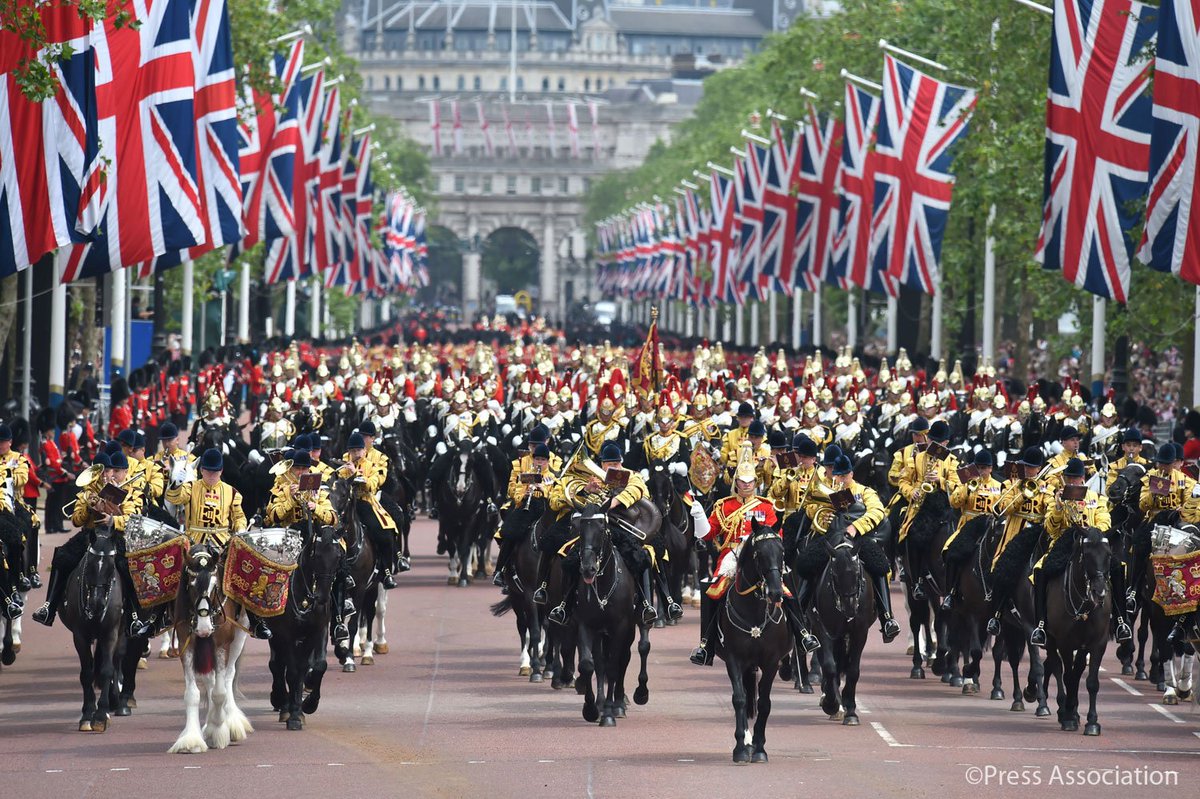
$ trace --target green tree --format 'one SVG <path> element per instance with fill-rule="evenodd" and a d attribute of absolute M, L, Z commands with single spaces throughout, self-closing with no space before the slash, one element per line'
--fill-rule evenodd
<path fill-rule="evenodd" d="M 501 228 L 490 235 L 483 244 L 481 266 L 483 275 L 495 282 L 499 293 L 511 294 L 536 284 L 538 276 L 539 248 L 536 241 L 526 230 L 515 228 Z"/>

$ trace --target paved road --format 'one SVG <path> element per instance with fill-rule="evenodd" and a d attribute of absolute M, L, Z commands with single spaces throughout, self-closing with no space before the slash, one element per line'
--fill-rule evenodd
<path fill-rule="evenodd" d="M 1029 791 L 1012 781 L 1039 782 L 1067 795 L 1148 796 L 1150 788 L 1063 787 L 1078 769 L 1114 769 L 1107 779 L 1176 779 L 1191 796 L 1200 773 L 1200 716 L 1191 705 L 1165 709 L 1144 683 L 1122 680 L 1110 653 L 1101 691 L 1101 738 L 1061 732 L 1053 720 L 1008 711 L 1009 703 L 968 696 L 935 680 L 911 681 L 902 639 L 885 648 L 874 632 L 866 654 L 860 693 L 863 726 L 851 729 L 823 717 L 816 698 L 779 687 L 768 732 L 769 765 L 732 766 L 732 713 L 725 670 L 696 668 L 685 660 L 698 631 L 694 612 L 678 627 L 653 631 L 649 705 L 633 708 L 615 729 L 600 729 L 581 720 L 581 698 L 517 676 L 516 632 L 510 617 L 495 620 L 486 609 L 498 596 L 492 586 L 447 587 L 443 559 L 421 554 L 391 596 L 389 654 L 352 675 L 330 670 L 321 707 L 303 732 L 286 732 L 269 709 L 266 645 L 251 641 L 242 684 L 250 699 L 243 706 L 257 729 L 248 741 L 224 750 L 189 756 L 165 754 L 182 725 L 182 680 L 177 662 L 152 659 L 138 682 L 139 707 L 131 718 L 115 719 L 105 735 L 74 732 L 80 703 L 77 662 L 64 629 L 27 623 L 23 652 L 0 676 L 0 796 L 141 796 L 322 797 L 343 795 L 488 797 L 732 796 L 772 789 L 779 795 L 855 796 L 899 792 L 906 796 L 1019 795 Z M 420 520 L 413 530 L 417 553 L 433 552 L 433 524 Z"/>

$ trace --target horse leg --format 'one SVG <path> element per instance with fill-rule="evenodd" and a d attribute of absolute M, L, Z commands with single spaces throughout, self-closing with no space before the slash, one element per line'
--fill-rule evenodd
<path fill-rule="evenodd" d="M 752 763 L 768 763 L 768 758 L 765 746 L 766 739 L 765 730 L 772 706 L 771 699 L 771 690 L 776 674 L 776 667 L 772 664 L 767 664 L 762 670 L 757 687 L 757 716 L 754 727 L 753 748 L 751 759 Z"/>
<path fill-rule="evenodd" d="M 373 616 L 371 618 L 371 628 L 377 627 L 372 646 L 374 654 L 385 655 L 389 653 L 389 648 L 385 633 L 385 619 L 387 607 L 387 591 L 377 589 Z"/>
<path fill-rule="evenodd" d="M 230 742 L 235 743 L 246 739 L 253 730 L 251 723 L 237 704 L 237 681 L 241 658 L 248 635 L 240 630 L 235 630 L 230 646 L 224 672 L 225 686 L 225 703 L 224 714 L 226 726 L 229 731 Z M 240 624 L 247 620 L 240 609 L 234 619 Z"/>
<path fill-rule="evenodd" d="M 1003 666 L 1005 651 L 1002 641 L 999 639 L 993 642 L 992 649 L 993 664 L 994 668 L 991 693 L 989 697 L 992 700 L 999 701 L 1005 698 L 1002 675 Z"/>
<path fill-rule="evenodd" d="M 228 650 L 223 646 L 214 642 L 215 649 L 214 668 L 205 678 L 208 697 L 208 703 L 204 734 L 209 747 L 215 749 L 223 749 L 229 747 L 230 735 L 225 716 L 228 685 L 226 670 L 228 666 Z"/>
<path fill-rule="evenodd" d="M 913 600 L 906 588 L 906 596 L 909 613 L 910 635 L 914 641 L 912 648 L 912 668 L 910 672 L 910 679 L 925 679 L 924 661 L 921 646 L 922 630 L 928 622 L 928 606 L 924 603 Z"/>
<path fill-rule="evenodd" d="M 1145 664 L 1145 654 L 1146 646 L 1149 634 L 1149 623 L 1148 614 L 1143 607 L 1141 610 L 1141 618 L 1137 633 L 1137 653 L 1135 663 L 1135 680 L 1144 681 L 1149 678 L 1144 668 Z"/>
<path fill-rule="evenodd" d="M 185 712 L 185 728 L 167 752 L 171 753 L 200 753 L 208 750 L 199 721 L 200 689 L 194 669 L 194 653 L 192 647 L 187 647 L 182 654 L 182 662 L 185 686 L 184 696 Z"/>
<path fill-rule="evenodd" d="M 1163 666 L 1163 682 L 1165 686 L 1162 697 L 1162 703 L 1166 705 L 1177 705 L 1179 701 L 1176 689 L 1176 657 L 1170 651 L 1164 659 Z"/>
<path fill-rule="evenodd" d="M 91 644 L 80 634 L 76 633 L 74 637 L 74 642 L 80 663 L 79 678 L 83 695 L 83 702 L 78 730 L 82 732 L 92 732 L 92 722 L 96 707 L 93 655 Z"/>
<path fill-rule="evenodd" d="M 841 703 L 844 711 L 843 724 L 847 726 L 858 726 L 860 722 L 856 710 L 856 687 L 860 675 L 861 657 L 866 637 L 865 628 L 861 634 L 853 633 L 855 640 L 847 647 L 843 664 L 844 683 L 841 696 Z"/>
<path fill-rule="evenodd" d="M 526 612 L 526 625 L 528 640 L 528 652 L 530 671 L 530 682 L 536 683 L 544 681 L 545 662 L 543 651 L 545 641 L 540 625 L 539 608 L 531 601 L 529 592 L 524 592 Z"/>
<path fill-rule="evenodd" d="M 1047 717 L 1051 714 L 1048 705 L 1048 693 L 1046 689 L 1048 682 L 1049 664 L 1043 659 L 1040 650 L 1034 647 L 1028 647 L 1029 658 L 1030 662 L 1027 688 L 1024 697 L 1025 701 L 1037 700 L 1037 706 L 1035 710 L 1035 717 Z M 1026 639 L 1022 635 L 1020 642 L 1023 646 Z"/>
<path fill-rule="evenodd" d="M 592 644 L 592 631 L 581 623 L 578 630 L 579 674 L 575 681 L 576 691 L 583 690 L 584 700 L 582 715 L 587 722 L 596 722 L 599 718 L 599 711 L 596 705 L 596 697 L 593 691 L 593 676 L 596 670 L 593 659 Z"/>
<path fill-rule="evenodd" d="M 648 628 L 644 626 L 639 626 L 639 632 L 638 651 L 640 663 L 638 678 L 638 685 L 634 695 L 634 702 L 639 705 L 644 705 L 648 703 L 649 696 L 648 683 L 648 658 L 651 648 Z"/>
<path fill-rule="evenodd" d="M 271 708 L 279 714 L 279 721 L 285 721 L 287 694 L 284 659 L 285 655 L 285 649 L 272 640 L 269 645 L 270 651 L 269 666 L 272 677 L 272 683 L 270 695 Z"/>
<path fill-rule="evenodd" d="M 1196 657 L 1194 648 L 1189 645 L 1185 645 L 1185 650 L 1182 656 L 1176 686 L 1178 698 L 1186 702 L 1192 698 L 1193 684 L 1193 677 Z"/>
<path fill-rule="evenodd" d="M 310 692 L 303 698 L 301 709 L 304 714 L 314 714 L 318 709 L 321 697 L 321 690 L 324 677 L 328 667 L 327 661 L 326 646 L 324 640 L 319 640 L 312 648 L 310 652 L 309 667 L 307 681 Z"/>
<path fill-rule="evenodd" d="M 1101 732 L 1101 726 L 1098 721 L 1097 708 L 1097 698 L 1100 685 L 1099 670 L 1103 657 L 1106 641 L 1102 638 L 1100 643 L 1091 650 L 1087 666 L 1088 671 L 1086 685 L 1089 695 L 1089 708 L 1084 733 L 1088 736 L 1099 736 Z"/>
<path fill-rule="evenodd" d="M 831 719 L 836 718 L 841 711 L 841 703 L 838 682 L 840 678 L 835 651 L 837 644 L 827 636 L 822 636 L 821 648 L 817 654 L 821 654 L 821 677 L 822 697 L 820 704 L 822 711 Z"/>
<path fill-rule="evenodd" d="M 747 700 L 744 682 L 744 674 L 746 670 L 736 657 L 726 656 L 727 671 L 732 687 L 732 700 L 735 716 L 735 745 L 732 757 L 734 764 L 748 764 L 751 759 L 751 753 L 745 742 L 747 723 Z"/>

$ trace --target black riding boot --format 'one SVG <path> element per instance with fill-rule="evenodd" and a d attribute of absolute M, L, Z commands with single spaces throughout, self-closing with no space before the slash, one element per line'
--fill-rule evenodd
<path fill-rule="evenodd" d="M 946 593 L 942 600 L 941 609 L 949 611 L 953 605 L 953 596 L 957 594 L 961 567 L 960 562 L 956 561 L 945 562 L 946 584 Z"/>
<path fill-rule="evenodd" d="M 1045 580 L 1039 569 L 1034 571 L 1034 612 L 1037 624 L 1030 636 L 1030 645 L 1042 647 L 1046 645 L 1045 619 L 1047 602 Z"/>
<path fill-rule="evenodd" d="M 552 553 L 540 552 L 539 556 L 536 581 L 536 587 L 532 597 L 535 604 L 545 604 L 548 600 L 548 581 L 550 572 L 552 565 Z"/>
<path fill-rule="evenodd" d="M 424 486 L 426 499 L 429 511 L 428 515 L 431 520 L 438 520 L 438 515 L 437 506 L 433 496 L 432 479 L 426 479 Z"/>
<path fill-rule="evenodd" d="M 549 621 L 559 625 L 566 625 L 574 606 L 576 598 L 576 591 L 580 577 L 579 571 L 571 569 L 564 569 L 562 580 L 563 598 L 559 605 L 550 610 L 547 617 Z"/>
<path fill-rule="evenodd" d="M 493 578 L 493 585 L 506 589 L 506 585 L 504 579 L 510 557 L 512 546 L 507 538 L 501 538 L 496 563 L 495 572 Z M 507 589 L 503 592 L 507 594 Z"/>
<path fill-rule="evenodd" d="M 653 604 L 653 594 L 651 589 L 650 572 L 651 567 L 647 566 L 642 571 L 635 583 L 635 587 L 641 601 L 641 612 L 640 619 L 643 624 L 652 624 L 659 619 L 658 614 Z"/>
<path fill-rule="evenodd" d="M 806 627 L 804 623 L 804 614 L 799 601 L 796 597 L 789 597 L 784 594 L 783 605 L 789 626 L 795 640 L 806 653 L 811 653 L 820 648 L 820 641 Z"/>
<path fill-rule="evenodd" d="M 714 611 L 718 601 L 709 597 L 706 589 L 710 583 L 702 580 L 701 585 L 700 623 L 701 635 L 699 645 L 691 654 L 690 662 L 696 665 L 706 665 L 711 666 L 713 661 L 713 651 L 707 646 L 715 616 Z"/>
<path fill-rule="evenodd" d="M 153 634 L 153 625 L 150 620 L 144 620 L 139 617 L 139 607 L 135 586 L 127 568 L 118 565 L 117 570 L 122 586 L 122 591 L 126 614 L 130 621 L 127 634 L 131 637 L 147 637 Z M 119 564 L 124 560 L 124 551 L 118 551 Z"/>
<path fill-rule="evenodd" d="M 1001 619 L 1002 615 L 1006 610 L 1009 603 L 1009 596 L 1006 588 L 997 583 L 993 588 L 992 593 L 993 605 L 995 609 L 994 614 L 988 621 L 986 627 L 987 634 L 998 637 L 1001 633 Z"/>
<path fill-rule="evenodd" d="M 1132 640 L 1132 630 L 1126 618 L 1126 614 L 1119 603 L 1119 598 L 1125 595 L 1124 574 L 1120 567 L 1112 569 L 1110 576 L 1113 596 L 1118 598 L 1118 601 L 1113 603 L 1113 611 L 1115 622 L 1115 640 L 1120 643 Z"/>
<path fill-rule="evenodd" d="M 683 611 L 681 605 L 670 595 L 670 589 L 665 576 L 661 571 L 655 570 L 655 576 L 660 593 L 664 601 L 667 615 L 670 620 L 677 620 L 683 617 Z"/>
<path fill-rule="evenodd" d="M 376 569 L 379 575 L 380 585 L 386 590 L 392 590 L 397 586 L 393 576 L 395 560 L 394 538 L 391 531 L 383 530 L 385 540 L 381 542 L 381 550 L 377 555 Z"/>
<path fill-rule="evenodd" d="M 901 631 L 899 626 L 893 617 L 887 575 L 880 575 L 871 577 L 877 608 L 877 613 L 881 626 L 881 631 L 884 643 L 889 643 L 897 637 Z"/>
<path fill-rule="evenodd" d="M 270 641 L 272 637 L 272 632 L 264 620 L 247 610 L 248 622 L 247 626 L 250 636 L 257 639 Z"/>
<path fill-rule="evenodd" d="M 49 626 L 53 625 L 64 593 L 68 575 L 63 574 L 63 569 L 52 567 L 48 581 L 47 598 L 44 604 L 33 613 L 32 617 L 34 621 Z"/>
<path fill-rule="evenodd" d="M 913 599 L 920 601 L 926 599 L 927 595 L 925 587 L 927 576 L 927 569 L 924 563 L 924 558 L 922 554 L 917 551 L 915 547 L 909 547 L 909 560 L 911 568 L 911 573 L 909 576 L 912 582 L 911 590 Z"/>
<path fill-rule="evenodd" d="M 1129 579 L 1124 596 L 1125 608 L 1128 613 L 1133 614 L 1137 612 L 1137 591 L 1143 580 L 1144 570 L 1144 566 L 1139 559 L 1136 559 L 1129 567 Z"/>

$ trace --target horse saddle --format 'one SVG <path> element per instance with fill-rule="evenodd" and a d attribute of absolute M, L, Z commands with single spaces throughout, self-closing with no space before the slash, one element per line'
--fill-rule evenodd
<path fill-rule="evenodd" d="M 624 529 L 645 544 L 655 544 L 660 534 L 663 518 L 657 507 L 647 499 L 641 499 L 628 508 L 619 507 L 611 511 L 610 515 L 619 521 Z"/>

